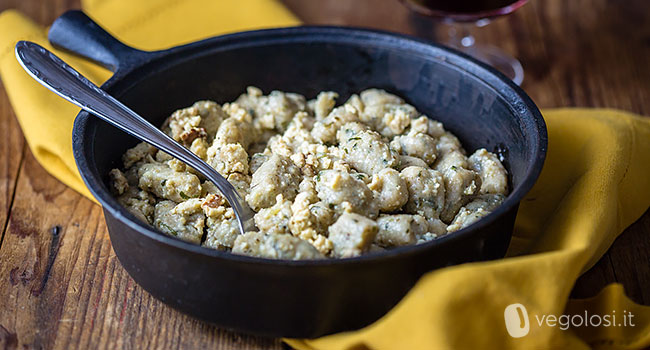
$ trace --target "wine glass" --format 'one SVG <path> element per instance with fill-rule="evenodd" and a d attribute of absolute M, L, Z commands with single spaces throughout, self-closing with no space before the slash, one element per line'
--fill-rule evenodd
<path fill-rule="evenodd" d="M 482 27 L 490 23 L 492 18 L 512 13 L 525 4 L 529 0 L 399 0 L 416 13 L 434 18 L 448 24 L 452 25 L 449 31 L 449 38 L 446 44 L 492 66 L 503 73 L 519 86 L 523 82 L 524 73 L 521 63 L 515 58 L 498 48 L 488 45 L 476 44 L 475 39 L 471 34 L 470 30 L 472 26 Z"/>

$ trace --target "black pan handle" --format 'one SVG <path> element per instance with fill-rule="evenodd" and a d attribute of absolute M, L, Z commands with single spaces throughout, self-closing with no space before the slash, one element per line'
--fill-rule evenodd
<path fill-rule="evenodd" d="M 58 48 L 64 49 L 95 62 L 114 72 L 138 65 L 144 61 L 151 53 L 135 49 L 124 44 L 115 38 L 102 28 L 83 12 L 78 10 L 70 10 L 65 13 L 55 20 L 49 31 L 48 38 L 51 44 Z"/>

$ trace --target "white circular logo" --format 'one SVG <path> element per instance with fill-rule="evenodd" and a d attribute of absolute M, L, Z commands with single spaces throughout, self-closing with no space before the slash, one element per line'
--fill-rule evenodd
<path fill-rule="evenodd" d="M 514 303 L 516 304 L 511 304 L 506 307 L 504 313 L 504 318 L 507 332 L 514 338 L 519 338 L 524 336 L 528 334 L 530 327 L 528 315 L 526 308 L 520 303 Z"/>

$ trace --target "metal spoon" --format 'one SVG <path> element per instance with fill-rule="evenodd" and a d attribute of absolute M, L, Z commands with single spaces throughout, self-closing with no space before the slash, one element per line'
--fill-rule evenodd
<path fill-rule="evenodd" d="M 213 168 L 206 163 L 199 157 L 184 147 L 140 116 L 91 82 L 51 52 L 35 43 L 26 41 L 19 41 L 15 47 L 16 58 L 28 74 L 40 83 L 63 98 L 116 127 L 141 140 L 148 143 L 182 161 L 193 168 L 217 186 L 232 207 L 237 218 L 240 230 L 242 234 L 248 231 L 257 230 L 253 220 L 254 213 L 232 185 Z"/>

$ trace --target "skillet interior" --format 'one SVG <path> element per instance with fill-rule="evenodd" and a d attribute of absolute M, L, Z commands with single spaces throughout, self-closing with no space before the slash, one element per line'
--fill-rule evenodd
<path fill-rule="evenodd" d="M 152 247 L 138 236 L 121 236 L 123 230 L 146 231 L 109 195 L 107 175 L 110 169 L 120 166 L 120 155 L 138 141 L 118 130 L 82 113 L 75 124 L 75 155 L 85 181 L 105 207 L 113 245 L 123 265 L 136 280 L 154 295 L 193 315 L 229 327 L 266 334 L 289 336 L 316 336 L 362 326 L 381 316 L 401 298 L 423 272 L 439 266 L 502 257 L 508 244 L 518 202 L 532 185 L 542 167 L 546 140 L 544 125 L 535 106 L 518 88 L 490 69 L 427 43 L 379 33 L 336 28 L 298 28 L 245 33 L 216 38 L 157 54 L 149 64 L 120 71 L 103 87 L 157 126 L 172 112 L 201 99 L 211 99 L 221 103 L 233 100 L 249 85 L 255 85 L 268 92 L 272 89 L 302 93 L 309 99 L 322 90 L 338 91 L 341 103 L 352 93 L 371 87 L 383 88 L 404 98 L 422 112 L 439 120 L 460 138 L 468 152 L 484 147 L 491 151 L 502 150 L 513 190 L 502 206 L 480 223 L 431 244 L 401 248 L 383 256 L 324 262 L 274 262 L 238 257 L 226 257 L 221 253 L 189 245 L 161 235 Z M 217 308 L 223 310 L 225 301 L 238 301 L 235 294 L 244 299 L 270 298 L 247 311 L 252 315 L 215 315 Z M 269 317 L 283 308 L 294 313 L 284 321 L 271 325 Z M 188 292 L 193 286 L 222 295 L 223 301 L 211 301 L 209 296 Z M 162 261 L 165 268 L 146 266 L 145 259 Z M 179 260 L 187 265 L 180 268 L 173 266 Z M 251 278 L 246 284 L 236 284 L 243 278 Z M 169 280 L 156 283 L 166 273 Z M 280 296 L 298 292 L 304 296 Z M 178 284 L 173 278 L 186 275 Z M 143 254 L 138 261 L 133 252 Z"/>
<path fill-rule="evenodd" d="M 289 92 L 298 92 L 312 99 L 319 91 L 332 90 L 340 94 L 339 102 L 344 102 L 351 94 L 370 87 L 383 88 L 404 98 L 425 114 L 439 120 L 460 139 L 469 153 L 482 146 L 491 151 L 506 149 L 505 160 L 514 188 L 523 181 L 533 162 L 512 160 L 533 160 L 538 156 L 539 146 L 535 137 L 526 134 L 539 127 L 531 117 L 533 113 L 517 106 L 523 102 L 508 89 L 506 84 L 492 85 L 482 77 L 469 75 L 468 71 L 479 67 L 465 63 L 460 67 L 444 56 L 435 56 L 439 50 L 431 46 L 424 54 L 419 46 L 396 43 L 390 48 L 368 45 L 359 48 L 359 38 L 322 38 L 322 41 L 338 40 L 338 43 L 325 43 L 303 36 L 304 43 L 294 39 L 266 40 L 262 47 L 235 43 L 230 47 L 226 45 L 202 45 L 200 50 L 176 50 L 171 54 L 131 73 L 117 84 L 110 83 L 104 87 L 155 125 L 160 125 L 174 110 L 186 107 L 200 99 L 211 99 L 221 103 L 234 100 L 250 85 L 256 85 L 266 92 L 274 89 Z M 105 177 L 110 167 L 119 165 L 119 156 L 138 141 L 103 123 L 98 123 L 98 134 L 115 142 L 96 143 L 95 157 L 107 153 L 112 155 L 110 165 L 99 161 L 97 170 Z M 103 144 L 109 146 L 109 150 L 99 149 Z"/>

